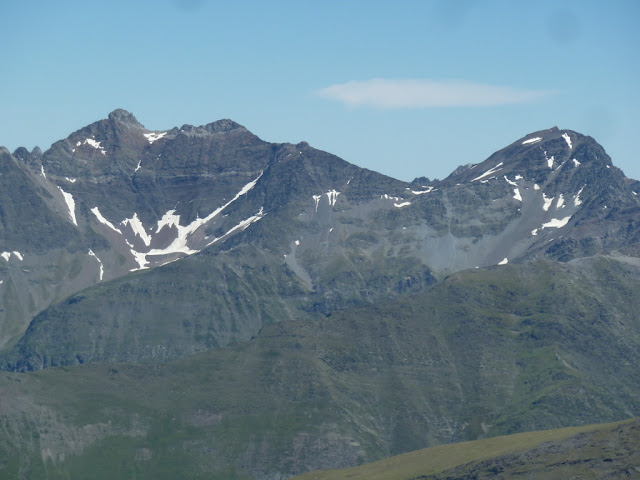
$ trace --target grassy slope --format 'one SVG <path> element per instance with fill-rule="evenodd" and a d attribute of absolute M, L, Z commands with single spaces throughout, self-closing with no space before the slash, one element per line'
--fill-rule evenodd
<path fill-rule="evenodd" d="M 283 322 L 265 327 L 256 340 L 166 363 L 146 366 L 122 365 L 85 365 L 21 374 L 5 372 L 0 373 L 0 477 L 9 478 L 101 478 L 278 478 L 316 469 L 347 467 L 428 446 L 516 432 L 617 420 L 637 415 L 640 402 L 640 318 L 640 284 L 635 268 L 606 259 L 596 259 L 575 268 L 546 262 L 456 274 L 425 294 L 394 302 L 340 312 L 318 321 Z"/>
<path fill-rule="evenodd" d="M 438 446 L 407 453 L 360 466 L 341 470 L 310 472 L 294 478 L 302 480 L 399 480 L 439 478 L 511 478 L 526 473 L 527 478 L 571 478 L 572 474 L 593 474 L 600 478 L 605 474 L 629 470 L 630 474 L 640 475 L 633 467 L 640 463 L 640 451 L 636 450 L 640 442 L 640 418 L 620 422 L 531 432 Z M 512 458 L 526 458 L 527 464 L 513 465 Z M 623 468 L 613 464 L 612 456 L 619 456 L 618 463 L 623 462 Z M 602 464 L 610 463 L 609 471 Z M 508 468 L 513 466 L 522 471 Z"/>

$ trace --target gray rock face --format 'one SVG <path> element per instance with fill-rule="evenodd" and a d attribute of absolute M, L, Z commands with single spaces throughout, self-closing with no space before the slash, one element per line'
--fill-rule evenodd
<path fill-rule="evenodd" d="M 565 261 L 599 253 L 638 254 L 639 236 L 637 182 L 627 179 L 595 141 L 570 130 L 551 129 L 530 134 L 478 164 L 458 168 L 443 181 L 405 183 L 362 168 L 302 143 L 295 145 L 266 143 L 230 119 L 198 127 L 187 125 L 162 132 L 146 130 L 130 113 L 117 109 L 106 118 L 83 128 L 43 152 L 0 152 L 3 256 L 0 260 L 0 295 L 6 302 L 0 314 L 0 345 L 4 345 L 4 368 L 24 370 L 89 361 L 131 361 L 172 358 L 250 338 L 265 325 L 284 319 L 311 318 L 343 308 L 389 299 L 427 289 L 445 275 L 464 270 L 546 257 Z"/>

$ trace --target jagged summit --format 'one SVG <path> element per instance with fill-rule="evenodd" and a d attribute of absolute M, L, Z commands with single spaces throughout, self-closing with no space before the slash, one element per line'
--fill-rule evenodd
<path fill-rule="evenodd" d="M 182 134 L 192 136 L 207 136 L 228 133 L 236 131 L 243 132 L 253 135 L 243 126 L 229 119 L 222 119 L 205 125 L 197 126 L 186 124 L 180 127 L 175 127 L 167 132 L 168 138 Z"/>
<path fill-rule="evenodd" d="M 114 123 L 121 123 L 130 126 L 144 128 L 144 126 L 138 122 L 134 115 L 127 111 L 123 109 L 116 109 L 108 115 L 108 120 Z"/>
<path fill-rule="evenodd" d="M 239 129 L 246 130 L 245 127 L 230 119 L 221 119 L 204 125 L 196 126 L 190 124 L 186 124 L 180 127 L 175 127 L 165 132 L 175 135 L 180 133 L 195 134 L 208 134 L 224 133 Z M 143 129 L 147 131 L 151 131 L 145 128 L 136 118 L 133 114 L 123 109 L 117 109 L 108 114 L 108 119 L 112 124 L 116 124 Z M 153 131 L 158 132 L 157 129 Z"/>

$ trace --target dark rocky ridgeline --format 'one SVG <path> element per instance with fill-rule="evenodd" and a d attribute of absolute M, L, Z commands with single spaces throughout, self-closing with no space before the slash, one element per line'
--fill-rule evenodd
<path fill-rule="evenodd" d="M 13 299 L 3 313 L 4 368 L 21 370 L 92 361 L 166 360 L 253 337 L 265 325 L 285 319 L 315 318 L 339 309 L 375 302 L 428 289 L 442 277 L 461 270 L 546 258 L 566 261 L 600 253 L 634 256 L 638 249 L 637 182 L 627 179 L 595 141 L 570 130 L 549 129 L 528 135 L 480 163 L 459 167 L 446 180 L 406 183 L 363 169 L 302 142 L 296 145 L 266 143 L 230 119 L 198 127 L 187 125 L 162 132 L 146 130 L 129 112 L 116 109 L 108 118 L 94 123 L 55 143 L 45 154 L 18 149 L 12 157 L 5 151 L 6 180 L 11 183 L 3 200 L 6 252 L 27 247 L 28 253 L 19 264 L 10 256 L 0 292 Z"/>

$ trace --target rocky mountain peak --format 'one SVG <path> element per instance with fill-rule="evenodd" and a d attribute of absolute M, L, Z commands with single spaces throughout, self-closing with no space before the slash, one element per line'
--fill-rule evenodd
<path fill-rule="evenodd" d="M 23 160 L 28 157 L 29 153 L 28 150 L 24 147 L 19 147 L 11 154 L 15 157 Z M 5 147 L 0 147 L 1 150 Z"/>
<path fill-rule="evenodd" d="M 431 182 L 431 181 L 428 177 L 424 176 L 420 176 L 413 179 L 411 182 L 412 185 L 425 185 Z"/>
<path fill-rule="evenodd" d="M 243 126 L 229 119 L 223 119 L 207 124 L 204 128 L 211 133 L 225 133 L 233 130 L 240 129 L 246 129 Z"/>
<path fill-rule="evenodd" d="M 108 120 L 113 123 L 123 124 L 130 127 L 144 128 L 144 126 L 138 122 L 134 115 L 127 111 L 123 109 L 116 109 L 108 115 Z"/>
<path fill-rule="evenodd" d="M 487 182 L 492 179 L 506 176 L 518 176 L 540 183 L 576 175 L 578 167 L 583 166 L 582 171 L 587 170 L 592 171 L 612 168 L 611 160 L 604 150 L 594 139 L 574 131 L 552 127 L 552 128 L 531 133 L 517 140 L 510 145 L 496 152 L 483 162 L 458 168 L 441 183 L 445 185 L 454 185 L 460 183 Z M 578 176 L 583 176 L 584 171 Z"/>
<path fill-rule="evenodd" d="M 31 170 L 36 171 L 40 171 L 42 164 L 42 152 L 40 148 L 35 146 L 30 153 L 25 147 L 19 147 L 13 152 L 13 156 L 21 161 L 28 166 Z"/>

